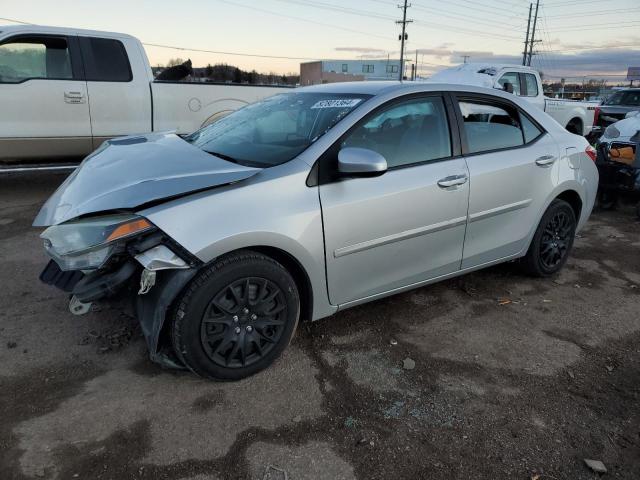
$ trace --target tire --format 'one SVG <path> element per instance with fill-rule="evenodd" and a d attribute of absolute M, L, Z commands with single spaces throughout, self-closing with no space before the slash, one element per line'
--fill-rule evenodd
<path fill-rule="evenodd" d="M 258 252 L 244 250 L 222 257 L 203 269 L 187 288 L 178 301 L 172 319 L 171 336 L 174 349 L 178 357 L 191 371 L 203 377 L 216 380 L 238 380 L 254 374 L 270 366 L 280 355 L 288 345 L 296 329 L 300 313 L 300 300 L 297 287 L 292 277 L 284 267 L 273 259 Z"/>
<path fill-rule="evenodd" d="M 618 203 L 618 196 L 616 193 L 608 191 L 603 191 L 598 194 L 597 201 L 597 205 L 599 209 L 606 210 L 612 210 L 616 208 Z"/>
<path fill-rule="evenodd" d="M 574 119 L 569 122 L 565 128 L 568 132 L 581 136 L 583 136 L 583 129 L 581 121 L 577 119 Z"/>
<path fill-rule="evenodd" d="M 530 246 L 526 255 L 522 260 L 522 264 L 526 272 L 536 277 L 545 277 L 557 273 L 565 264 L 573 245 L 577 223 L 572 207 L 565 200 L 556 199 L 551 204 L 543 216 L 537 228 Z"/>

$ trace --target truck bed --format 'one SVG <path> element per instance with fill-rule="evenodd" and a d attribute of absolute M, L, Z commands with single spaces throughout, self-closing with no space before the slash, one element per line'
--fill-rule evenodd
<path fill-rule="evenodd" d="M 155 81 L 150 84 L 153 101 L 153 131 L 175 131 L 179 134 L 189 134 L 218 117 L 261 99 L 287 90 L 292 87 L 251 85 L 223 83 L 208 83 Z"/>

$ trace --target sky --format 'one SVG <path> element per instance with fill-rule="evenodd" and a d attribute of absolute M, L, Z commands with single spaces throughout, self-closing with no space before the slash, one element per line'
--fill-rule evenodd
<path fill-rule="evenodd" d="M 403 15 L 397 4 L 403 0 L 258 0 L 30 0 L 24 1 L 0 0 L 0 24 L 10 24 L 9 19 L 38 24 L 115 31 L 134 35 L 143 42 L 152 65 L 164 65 L 171 58 L 190 58 L 195 66 L 224 63 L 262 72 L 298 73 L 300 62 L 318 59 L 399 58 L 399 26 L 394 22 Z M 541 0 L 536 37 L 542 41 L 538 43 L 532 65 L 542 71 L 548 80 L 593 78 L 624 79 L 628 66 L 640 66 L 640 0 Z M 422 76 L 463 61 L 463 55 L 468 55 L 470 62 L 521 63 L 530 0 L 416 0 L 408 10 L 407 18 L 414 21 L 406 26 L 409 39 L 406 45 L 407 55 L 415 61 L 417 51 L 419 71 Z M 160 47 L 152 45 L 180 47 L 188 50 Z"/>

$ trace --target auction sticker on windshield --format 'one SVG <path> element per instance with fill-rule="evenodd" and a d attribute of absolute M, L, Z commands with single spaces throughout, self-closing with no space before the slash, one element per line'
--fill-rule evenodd
<path fill-rule="evenodd" d="M 322 100 L 315 103 L 311 108 L 312 109 L 339 108 L 350 108 L 355 106 L 363 100 L 356 97 L 356 99 L 336 99 Z"/>

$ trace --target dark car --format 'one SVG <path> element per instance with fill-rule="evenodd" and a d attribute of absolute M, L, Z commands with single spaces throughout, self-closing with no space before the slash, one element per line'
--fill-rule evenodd
<path fill-rule="evenodd" d="M 601 106 L 596 107 L 594 118 L 593 127 L 590 137 L 597 137 L 602 134 L 608 126 L 620 120 L 624 119 L 626 114 L 631 111 L 640 110 L 640 88 L 630 88 L 615 93 L 605 100 Z"/>

